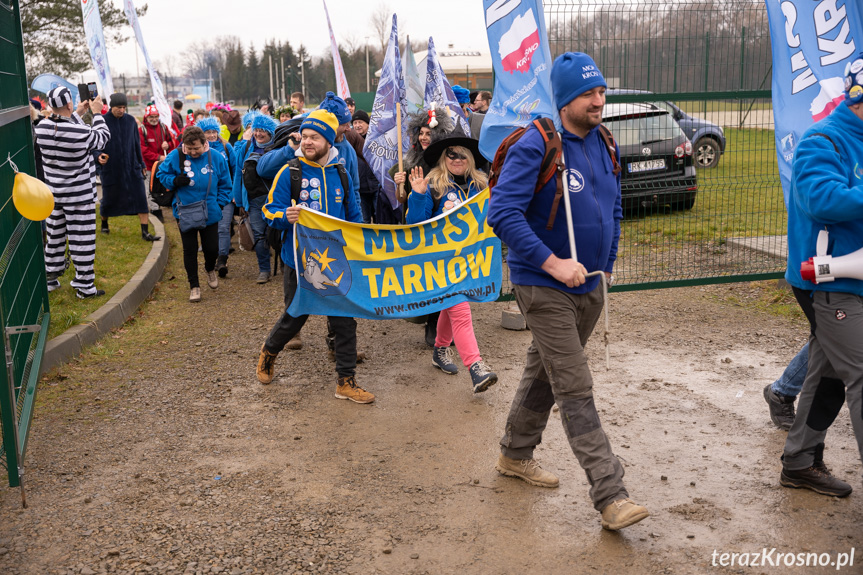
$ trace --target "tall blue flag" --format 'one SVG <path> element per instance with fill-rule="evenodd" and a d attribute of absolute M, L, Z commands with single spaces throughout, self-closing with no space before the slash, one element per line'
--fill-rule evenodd
<path fill-rule="evenodd" d="M 560 123 L 551 88 L 550 73 L 552 64 L 541 0 L 523 0 L 519 2 L 501 2 L 497 0 L 483 0 L 488 38 L 495 74 L 493 99 L 482 126 L 479 143 L 480 152 L 491 161 L 500 143 L 516 128 L 527 125 L 538 117 L 552 117 L 559 128 Z"/>
<path fill-rule="evenodd" d="M 398 132 L 396 104 L 401 103 L 403 136 L 407 128 L 407 116 L 406 93 L 402 71 L 400 53 L 398 43 L 397 18 L 394 13 L 391 33 L 371 114 L 369 128 L 363 149 L 363 155 L 374 172 L 393 208 L 399 205 L 396 195 L 396 185 L 387 171 L 398 161 Z M 403 137 L 402 142 L 403 154 L 409 150 L 408 137 Z"/>
<path fill-rule="evenodd" d="M 844 100 L 844 82 L 845 68 L 863 48 L 863 9 L 859 0 L 839 0 L 815 3 L 811 0 L 765 0 L 768 12 L 773 58 L 772 94 L 776 145 L 780 175 L 786 206 L 789 200 L 791 188 L 791 168 L 795 150 L 803 133 L 814 123 L 827 116 Z"/>
<path fill-rule="evenodd" d="M 447 79 L 438 59 L 433 39 L 430 37 L 428 42 L 427 65 L 425 91 L 425 101 L 428 106 L 434 101 L 439 109 L 447 108 L 451 117 L 455 118 L 465 135 L 470 135 L 470 128 L 463 111 Z"/>
<path fill-rule="evenodd" d="M 62 86 L 70 90 L 74 103 L 79 103 L 79 92 L 76 85 L 54 74 L 47 73 L 38 75 L 31 83 L 31 89 L 41 92 L 47 95 L 54 88 Z"/>

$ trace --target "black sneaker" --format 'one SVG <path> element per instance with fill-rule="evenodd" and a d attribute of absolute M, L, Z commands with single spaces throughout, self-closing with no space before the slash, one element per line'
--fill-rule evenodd
<path fill-rule="evenodd" d="M 474 393 L 479 393 L 483 392 L 495 384 L 498 380 L 497 374 L 489 370 L 483 361 L 480 360 L 472 364 L 469 369 L 472 380 L 473 390 Z"/>
<path fill-rule="evenodd" d="M 106 292 L 100 289 L 96 289 L 94 293 L 86 293 L 79 291 L 81 290 L 76 290 L 76 294 L 79 299 L 88 299 L 90 298 L 104 296 Z"/>
<path fill-rule="evenodd" d="M 105 226 L 102 226 L 100 231 L 101 231 L 102 234 L 110 234 L 110 230 L 109 227 Z"/>
<path fill-rule="evenodd" d="M 788 431 L 792 426 L 795 418 L 794 397 L 780 394 L 772 390 L 772 384 L 765 386 L 763 393 L 769 407 L 769 412 L 772 422 L 779 428 Z"/>
<path fill-rule="evenodd" d="M 59 280 L 55 279 L 50 279 L 48 280 L 47 281 L 47 290 L 49 293 L 61 287 Z"/>
<path fill-rule="evenodd" d="M 814 465 L 806 469 L 800 470 L 788 470 L 783 467 L 780 476 L 780 484 L 785 487 L 809 489 L 823 495 L 839 497 L 845 497 L 851 494 L 853 488 L 848 484 L 832 476 L 822 461 L 819 466 Z"/>
<path fill-rule="evenodd" d="M 143 240 L 152 242 L 161 240 L 161 236 L 156 236 L 148 232 L 142 232 L 142 238 Z"/>
<path fill-rule="evenodd" d="M 451 349 L 448 347 L 434 347 L 432 362 L 434 366 L 439 368 L 446 374 L 453 375 L 457 374 L 459 370 L 457 365 L 453 362 Z"/>

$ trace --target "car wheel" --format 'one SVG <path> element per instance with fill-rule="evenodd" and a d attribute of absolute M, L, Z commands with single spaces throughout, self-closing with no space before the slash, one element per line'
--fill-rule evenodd
<path fill-rule="evenodd" d="M 717 141 L 708 137 L 703 137 L 696 142 L 694 155 L 695 163 L 697 168 L 713 168 L 718 164 L 721 154 L 719 145 Z"/>

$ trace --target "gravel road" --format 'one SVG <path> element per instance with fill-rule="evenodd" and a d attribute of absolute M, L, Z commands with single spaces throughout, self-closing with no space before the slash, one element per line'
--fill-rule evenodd
<path fill-rule="evenodd" d="M 484 394 L 472 395 L 466 371 L 453 378 L 433 369 L 420 327 L 403 321 L 359 321 L 360 348 L 371 356 L 358 370 L 358 381 L 379 398 L 368 407 L 334 399 L 335 366 L 326 356 L 324 319 L 312 317 L 304 331 L 305 348 L 280 354 L 275 383 L 262 387 L 253 375 L 259 348 L 281 307 L 281 280 L 256 286 L 253 253 L 232 255 L 229 276 L 215 292 L 205 287 L 201 304 L 191 304 L 176 242 L 169 267 L 153 298 L 131 322 L 78 359 L 44 378 L 28 448 L 25 484 L 30 508 L 22 509 L 17 489 L 0 489 L 0 574 L 176 573 L 344 573 L 361 574 L 608 573 L 659 574 L 836 572 L 836 567 L 714 567 L 713 552 L 753 553 L 776 547 L 777 552 L 847 553 L 857 546 L 857 564 L 843 572 L 861 573 L 861 465 L 845 410 L 828 435 L 827 464 L 858 491 L 843 501 L 781 487 L 778 482 L 784 433 L 771 426 L 761 392 L 802 345 L 806 330 L 800 321 L 783 319 L 730 302 L 729 293 L 744 299 L 751 287 L 741 284 L 612 295 L 611 370 L 606 372 L 600 336 L 589 345 L 599 414 L 625 470 L 631 497 L 649 507 L 652 517 L 619 533 L 604 532 L 587 496 L 587 481 L 566 444 L 557 413 L 553 413 L 537 459 L 562 478 L 560 489 L 540 489 L 497 474 L 493 468 L 503 424 L 522 369 L 531 334 L 500 329 L 501 303 L 472 306 L 482 356 L 502 376 L 499 384 Z"/>

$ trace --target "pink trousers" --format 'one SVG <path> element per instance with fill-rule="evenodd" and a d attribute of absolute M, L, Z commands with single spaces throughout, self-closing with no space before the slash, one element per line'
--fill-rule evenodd
<path fill-rule="evenodd" d="M 466 368 L 481 359 L 473 327 L 469 303 L 463 302 L 445 310 L 441 311 L 437 326 L 437 333 L 435 343 L 435 347 L 448 347 L 454 340 L 456 348 Z"/>

